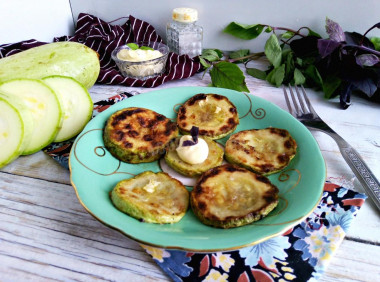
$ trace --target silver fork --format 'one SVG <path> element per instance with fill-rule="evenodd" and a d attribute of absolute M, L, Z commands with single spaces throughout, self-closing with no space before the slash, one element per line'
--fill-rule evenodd
<path fill-rule="evenodd" d="M 290 113 L 294 116 L 308 128 L 312 130 L 319 130 L 331 136 L 336 142 L 343 157 L 354 173 L 364 188 L 368 195 L 374 202 L 380 211 L 380 184 L 379 182 L 360 156 L 358 152 L 351 147 L 346 141 L 324 122 L 318 115 L 313 108 L 306 94 L 306 92 L 303 86 L 301 86 L 301 92 L 297 86 L 294 87 L 296 95 L 289 84 L 289 88 L 290 96 L 288 93 L 284 85 L 283 88 L 285 99 Z"/>

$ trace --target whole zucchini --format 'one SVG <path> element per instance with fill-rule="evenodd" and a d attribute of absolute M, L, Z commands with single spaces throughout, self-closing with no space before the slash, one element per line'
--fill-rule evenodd
<path fill-rule="evenodd" d="M 99 56 L 95 51 L 83 44 L 72 42 L 57 42 L 47 44 L 32 48 L 10 56 L 0 59 L 0 83 L 13 79 L 20 78 L 40 79 L 52 75 L 59 75 L 71 77 L 75 79 L 88 89 L 92 87 L 95 83 L 99 74 L 100 69 Z"/>

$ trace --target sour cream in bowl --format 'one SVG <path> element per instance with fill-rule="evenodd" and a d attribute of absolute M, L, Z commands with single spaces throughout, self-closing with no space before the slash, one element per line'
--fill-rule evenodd
<path fill-rule="evenodd" d="M 130 43 L 119 47 L 114 50 L 111 55 L 113 60 L 114 60 L 123 76 L 143 80 L 160 75 L 165 72 L 165 67 L 169 51 L 169 48 L 165 44 L 157 42 L 139 42 L 135 43 Z"/>

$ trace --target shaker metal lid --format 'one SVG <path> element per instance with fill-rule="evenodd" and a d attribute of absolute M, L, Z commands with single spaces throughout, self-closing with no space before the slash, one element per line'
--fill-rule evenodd
<path fill-rule="evenodd" d="M 174 8 L 172 14 L 172 19 L 179 22 L 188 23 L 194 22 L 198 20 L 198 13 L 196 9 L 190 8 Z"/>

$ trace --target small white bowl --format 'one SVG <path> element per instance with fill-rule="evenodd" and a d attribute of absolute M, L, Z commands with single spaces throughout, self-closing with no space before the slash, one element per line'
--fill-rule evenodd
<path fill-rule="evenodd" d="M 131 49 L 129 46 L 125 45 L 120 46 L 114 50 L 111 54 L 112 59 L 115 61 L 121 73 L 124 77 L 128 77 L 141 80 L 144 80 L 160 75 L 165 72 L 165 67 L 168 56 L 169 50 L 168 46 L 162 43 L 156 42 L 135 42 L 139 47 L 144 46 L 150 47 L 161 52 L 162 56 L 154 59 L 143 61 L 134 62 L 130 61 L 124 60 L 119 59 L 117 55 L 121 50 L 125 49 L 129 50 Z"/>

